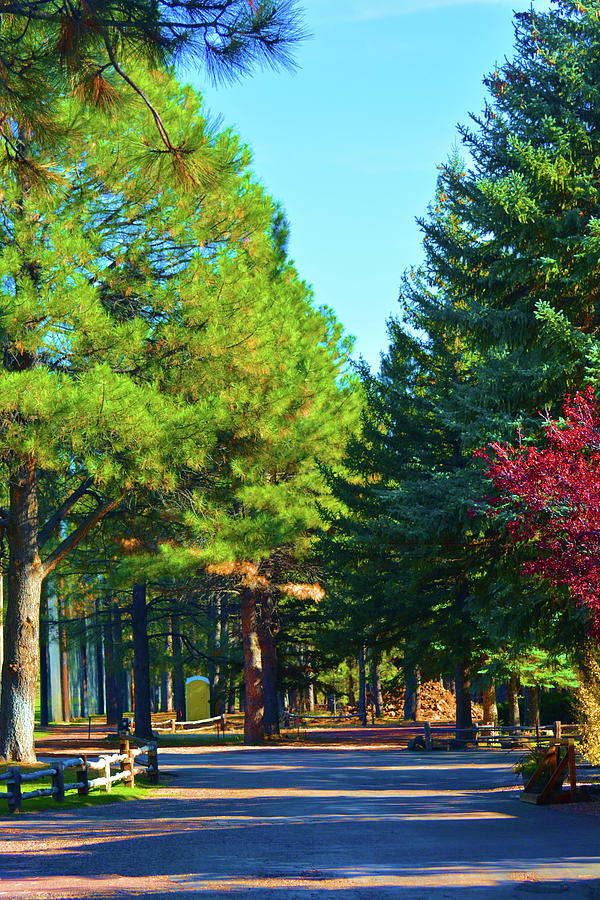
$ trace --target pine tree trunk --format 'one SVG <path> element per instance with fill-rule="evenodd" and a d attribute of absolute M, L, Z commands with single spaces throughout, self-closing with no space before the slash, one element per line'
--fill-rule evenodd
<path fill-rule="evenodd" d="M 255 591 L 245 586 L 242 590 L 242 606 L 241 610 L 242 632 L 244 654 L 245 700 L 244 743 L 253 744 L 262 741 L 264 734 L 263 724 L 264 714 L 264 700 L 262 684 L 262 670 L 260 646 L 257 628 L 257 596 Z"/>
<path fill-rule="evenodd" d="M 496 727 L 498 724 L 498 712 L 496 700 L 495 682 L 492 680 L 491 684 L 484 690 L 482 696 L 483 718 L 483 723 L 486 724 L 493 723 Z"/>
<path fill-rule="evenodd" d="M 279 710 L 277 684 L 277 653 L 276 638 L 272 628 L 272 598 L 266 594 L 262 594 L 258 618 L 258 634 L 260 646 L 262 674 L 262 684 L 264 703 L 264 733 L 268 735 L 280 735 Z"/>
<path fill-rule="evenodd" d="M 88 680 L 87 651 L 85 617 L 83 617 L 83 634 L 80 643 L 80 707 L 80 717 L 83 718 L 88 715 Z"/>
<path fill-rule="evenodd" d="M 173 682 L 171 669 L 167 668 L 162 672 L 161 687 L 161 701 L 160 708 L 161 712 L 173 712 Z M 166 637 L 166 644 L 167 656 L 172 658 L 172 638 L 170 634 Z"/>
<path fill-rule="evenodd" d="M 378 719 L 381 717 L 382 703 L 383 703 L 381 687 L 379 663 L 371 656 L 371 668 L 370 677 L 373 693 L 373 699 L 375 710 L 375 715 Z"/>
<path fill-rule="evenodd" d="M 104 715 L 104 673 L 103 652 L 101 623 L 99 599 L 95 597 L 95 649 L 97 676 L 97 715 Z"/>
<path fill-rule="evenodd" d="M 34 742 L 34 720 L 39 654 L 39 619 L 42 572 L 37 543 L 38 509 L 35 463 L 32 457 L 10 473 L 10 521 L 7 531 L 9 562 L 4 656 L 2 674 L 2 690 L 0 706 L 0 758 L 19 762 L 32 763 L 36 761 Z"/>
<path fill-rule="evenodd" d="M 221 648 L 222 629 L 221 616 L 221 604 L 220 595 L 211 596 L 209 604 L 208 626 L 209 630 L 208 651 L 210 658 L 209 667 L 210 710 L 212 716 L 220 715 L 222 711 L 223 700 L 220 681 L 221 674 L 219 661 Z"/>
<path fill-rule="evenodd" d="M 470 659 L 463 659 L 458 662 L 456 668 L 455 682 L 456 686 L 456 741 L 465 742 L 473 739 L 474 733 L 472 717 L 470 692 L 471 678 Z"/>
<path fill-rule="evenodd" d="M 4 652 L 4 562 L 0 557 L 0 697 L 1 695 L 2 671 Z"/>
<path fill-rule="evenodd" d="M 45 589 L 47 583 L 43 582 L 41 596 L 40 625 L 40 727 L 43 729 L 47 727 L 49 723 L 50 676 L 49 663 L 49 635 L 47 593 Z"/>
<path fill-rule="evenodd" d="M 507 687 L 508 705 L 508 717 L 510 726 L 520 725 L 520 715 L 518 699 L 518 677 L 516 673 L 513 673 L 510 677 Z"/>
<path fill-rule="evenodd" d="M 236 696 L 235 679 L 235 675 L 232 669 L 229 676 L 228 696 L 227 703 L 227 711 L 230 715 L 235 713 L 235 700 Z"/>
<path fill-rule="evenodd" d="M 175 616 L 173 616 L 171 622 L 172 638 L 173 660 L 173 698 L 176 715 L 178 721 L 185 721 L 186 709 L 185 684 L 183 660 L 182 642 L 177 629 L 177 625 Z"/>
<path fill-rule="evenodd" d="M 109 599 L 106 603 L 104 629 L 104 664 L 106 707 L 106 724 L 110 727 L 119 727 L 121 715 L 115 672 L 115 660 L 113 638 L 112 604 Z"/>
<path fill-rule="evenodd" d="M 405 662 L 404 672 L 405 686 L 405 694 L 403 716 L 405 720 L 417 721 L 420 715 L 420 696 L 421 676 L 419 666 L 409 662 Z"/>
<path fill-rule="evenodd" d="M 148 638 L 147 621 L 146 583 L 137 583 L 133 585 L 132 596 L 132 623 L 134 662 L 135 699 L 134 716 L 134 731 L 135 735 L 144 739 L 152 737 L 150 690 L 149 642 Z"/>
<path fill-rule="evenodd" d="M 539 715 L 539 687 L 536 685 L 532 686 L 528 686 L 525 688 L 527 700 L 527 709 L 528 711 L 526 724 L 530 726 L 539 726 L 540 722 Z"/>
<path fill-rule="evenodd" d="M 362 645 L 359 652 L 359 697 L 358 714 L 362 725 L 366 727 L 367 721 L 366 692 L 366 679 L 365 656 L 365 649 Z"/>
<path fill-rule="evenodd" d="M 127 681 L 125 676 L 121 609 L 115 600 L 112 607 L 113 641 L 114 672 L 115 684 L 117 699 L 119 724 L 124 712 L 125 708 L 129 706 L 129 700 L 127 688 Z"/>
<path fill-rule="evenodd" d="M 62 720 L 66 723 L 70 723 L 69 681 L 68 676 L 67 641 L 66 622 L 64 598 L 58 598 L 59 628 L 60 677 L 62 714 Z M 61 590 L 64 589 L 64 583 L 61 578 Z"/>
<path fill-rule="evenodd" d="M 353 661 L 350 659 L 347 660 L 348 670 L 348 702 L 350 707 L 355 707 L 356 705 L 355 688 L 353 675 L 352 670 Z"/>

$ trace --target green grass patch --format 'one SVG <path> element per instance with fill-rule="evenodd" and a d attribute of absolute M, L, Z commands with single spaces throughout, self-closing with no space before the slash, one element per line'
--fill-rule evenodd
<path fill-rule="evenodd" d="M 243 734 L 227 734 L 223 736 L 218 736 L 214 734 L 191 733 L 177 732 L 178 733 L 160 734 L 157 740 L 158 748 L 175 747 L 210 746 L 237 745 L 243 743 Z"/>

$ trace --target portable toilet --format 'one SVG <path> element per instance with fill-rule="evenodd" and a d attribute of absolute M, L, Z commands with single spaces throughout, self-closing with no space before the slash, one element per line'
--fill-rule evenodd
<path fill-rule="evenodd" d="M 210 688 L 208 678 L 201 676 L 193 676 L 186 679 L 186 721 L 193 721 L 210 718 Z"/>

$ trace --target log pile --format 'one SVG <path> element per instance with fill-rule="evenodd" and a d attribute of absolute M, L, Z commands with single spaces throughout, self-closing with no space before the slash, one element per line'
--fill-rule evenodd
<path fill-rule="evenodd" d="M 456 715 L 456 703 L 455 696 L 438 682 L 432 681 L 421 684 L 419 720 L 432 722 L 455 721 Z M 404 698 L 404 688 L 392 693 L 384 694 L 384 704 L 383 713 L 386 718 L 403 718 Z M 483 715 L 481 704 L 472 701 L 472 716 L 474 721 L 481 720 Z"/>

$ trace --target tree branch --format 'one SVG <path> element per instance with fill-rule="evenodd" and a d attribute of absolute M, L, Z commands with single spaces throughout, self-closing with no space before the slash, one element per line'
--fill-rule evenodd
<path fill-rule="evenodd" d="M 67 556 L 70 551 L 76 547 L 96 524 L 121 502 L 128 492 L 128 490 L 124 490 L 118 497 L 98 506 L 81 524 L 81 525 L 68 535 L 48 557 L 42 564 L 42 572 L 44 577 L 51 571 Z"/>
<path fill-rule="evenodd" d="M 79 499 L 84 495 L 93 482 L 93 478 L 87 478 L 82 483 L 64 502 L 50 517 L 38 534 L 38 548 L 42 548 L 51 535 L 54 530 L 60 523 Z"/>

